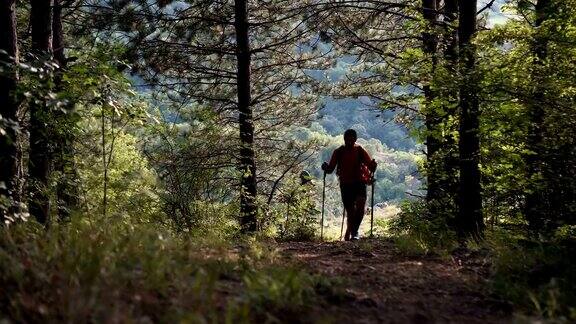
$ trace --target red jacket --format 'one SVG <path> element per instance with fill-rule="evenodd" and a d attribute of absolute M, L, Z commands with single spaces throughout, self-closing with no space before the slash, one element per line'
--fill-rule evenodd
<path fill-rule="evenodd" d="M 344 146 L 337 148 L 333 153 L 327 168 L 327 173 L 332 173 L 337 165 L 337 173 L 341 183 L 347 184 L 362 181 L 361 176 L 361 164 L 363 163 L 373 170 L 372 159 L 366 151 L 359 145 L 355 144 L 351 149 L 347 148 Z"/>

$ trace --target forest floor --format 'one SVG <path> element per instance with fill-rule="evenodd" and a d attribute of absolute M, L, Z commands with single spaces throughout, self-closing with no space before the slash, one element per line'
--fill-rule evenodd
<path fill-rule="evenodd" d="M 25 223 L 10 228 L 10 232 L 0 236 L 0 322 L 19 323 L 151 323 L 377 323 L 514 323 L 512 305 L 491 293 L 492 255 L 486 250 L 460 250 L 444 255 L 425 255 L 413 253 L 390 239 L 363 239 L 353 242 L 278 242 L 247 237 L 237 242 L 224 239 L 176 236 L 147 224 L 135 226 L 96 226 L 86 223 L 77 223 L 64 227 L 56 227 L 47 232 L 38 225 Z"/>
<path fill-rule="evenodd" d="M 512 306 L 489 293 L 487 278 L 489 270 L 488 259 L 480 254 L 462 251 L 454 253 L 450 256 L 406 256 L 395 247 L 394 243 L 389 241 L 366 239 L 354 242 L 301 242 L 279 243 L 279 248 L 283 257 L 289 262 L 295 262 L 310 272 L 340 281 L 343 291 L 342 296 L 325 296 L 324 301 L 313 307 L 309 320 L 313 322 L 378 323 L 512 323 Z"/>

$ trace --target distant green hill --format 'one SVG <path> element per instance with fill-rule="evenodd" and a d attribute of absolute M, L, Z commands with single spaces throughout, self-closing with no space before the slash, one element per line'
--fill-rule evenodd
<path fill-rule="evenodd" d="M 363 104 L 360 99 L 337 99 L 327 98 L 323 100 L 324 108 L 320 111 L 318 122 L 326 131 L 329 135 L 336 136 L 341 135 L 346 129 L 351 128 L 355 129 L 358 133 L 359 138 L 370 139 L 374 138 L 380 140 L 386 147 L 397 150 L 408 151 L 416 149 L 416 143 L 414 139 L 409 136 L 408 131 L 405 127 L 394 122 L 395 113 L 391 111 L 379 111 L 375 108 L 370 108 Z"/>

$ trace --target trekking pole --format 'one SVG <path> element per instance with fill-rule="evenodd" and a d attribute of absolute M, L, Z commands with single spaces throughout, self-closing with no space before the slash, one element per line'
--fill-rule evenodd
<path fill-rule="evenodd" d="M 324 221 L 325 203 L 325 198 L 326 176 L 326 171 L 324 171 L 323 178 L 323 186 L 322 201 L 322 205 L 321 224 L 321 240 L 323 240 L 323 227 Z"/>
<path fill-rule="evenodd" d="M 375 178 L 374 176 L 375 172 L 372 172 L 371 182 L 372 186 L 371 191 L 371 222 L 370 237 L 372 238 L 374 237 L 373 232 L 374 213 L 374 192 L 375 182 Z"/>
<path fill-rule="evenodd" d="M 341 241 L 343 237 L 343 233 L 344 223 L 346 212 L 345 208 L 343 208 L 343 214 L 342 221 L 341 230 L 340 241 Z"/>

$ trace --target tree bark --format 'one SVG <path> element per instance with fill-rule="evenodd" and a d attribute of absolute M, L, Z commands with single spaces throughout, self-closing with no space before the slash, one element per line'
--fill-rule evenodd
<path fill-rule="evenodd" d="M 63 70 L 66 66 L 66 59 L 64 51 L 65 47 L 64 39 L 64 35 L 62 21 L 62 7 L 61 0 L 53 0 L 52 29 L 52 45 L 54 60 Z"/>
<path fill-rule="evenodd" d="M 37 221 L 43 224 L 47 224 L 50 208 L 50 201 L 48 191 L 48 185 L 50 173 L 50 153 L 49 128 L 47 125 L 50 121 L 50 113 L 45 102 L 39 103 L 32 103 L 30 107 L 30 143 L 29 166 L 29 210 L 31 215 L 35 217 Z M 31 0 L 31 23 L 32 45 L 32 52 L 41 60 L 49 58 L 52 48 L 52 24 L 51 19 L 52 5 L 52 1 L 48 0 Z M 43 92 L 44 88 L 38 91 Z"/>
<path fill-rule="evenodd" d="M 0 208 L 0 226 L 4 223 L 6 215 L 15 201 L 18 179 L 18 162 L 16 129 L 18 117 L 18 103 L 15 97 L 14 92 L 16 88 L 18 77 L 17 72 L 10 72 L 10 67 L 4 73 L 0 74 L 0 114 L 2 118 L 2 122 L 0 128 L 4 129 L 5 134 L 0 136 L 0 197 L 3 196 L 9 199 L 9 205 L 4 208 Z M 19 57 L 17 42 L 16 13 L 15 0 L 0 0 L 0 50 L 7 52 L 5 53 L 0 53 L 0 66 L 18 64 Z"/>
<path fill-rule="evenodd" d="M 460 189 L 458 222 L 460 238 L 462 240 L 470 236 L 478 239 L 483 235 L 484 225 L 482 212 L 481 179 L 479 165 L 480 151 L 479 128 L 479 101 L 477 95 L 477 79 L 475 75 L 476 55 L 476 50 L 472 41 L 477 29 L 477 23 L 476 16 L 477 4 L 476 0 L 459 1 L 459 28 L 458 26 L 460 63 L 462 77 L 459 89 L 460 96 L 459 137 L 460 171 Z"/>
<path fill-rule="evenodd" d="M 452 63 L 451 65 L 455 71 L 458 60 L 458 31 L 455 25 L 458 19 L 458 0 L 444 0 L 443 14 L 444 18 L 445 28 L 445 40 L 446 46 L 445 50 L 444 55 L 448 63 Z"/>
<path fill-rule="evenodd" d="M 74 151 L 73 144 L 75 139 L 73 123 L 71 117 L 74 112 L 74 104 L 67 101 L 64 107 L 65 112 L 58 110 L 55 114 L 55 119 L 60 125 L 59 130 L 55 139 L 55 152 L 54 159 L 55 171 L 59 172 L 60 176 L 58 180 L 56 191 L 58 207 L 58 219 L 63 220 L 68 219 L 72 210 L 77 208 L 79 203 L 78 199 L 77 177 L 76 169 L 74 161 Z M 62 77 L 67 65 L 66 57 L 64 52 L 65 48 L 64 35 L 62 21 L 62 7 L 61 0 L 53 0 L 52 36 L 53 38 L 52 44 L 55 63 L 59 64 L 59 68 L 55 74 L 54 83 L 56 92 L 60 92 L 63 90 Z"/>
<path fill-rule="evenodd" d="M 545 93 L 542 67 L 547 57 L 547 49 L 548 41 L 541 36 L 537 30 L 531 47 L 534 56 L 532 76 L 531 77 L 534 88 L 531 100 L 528 104 L 529 125 L 526 145 L 530 153 L 526 154 L 524 158 L 527 168 L 527 177 L 529 180 L 529 190 L 526 197 L 525 210 L 525 216 L 531 229 L 536 232 L 541 231 L 545 226 L 545 221 L 548 209 L 547 205 L 548 200 L 545 194 L 545 182 L 542 178 L 543 174 L 544 160 L 544 126 L 545 106 L 544 99 Z M 535 7 L 536 14 L 535 28 L 538 29 L 548 17 L 548 13 L 551 0 L 538 0 Z"/>
<path fill-rule="evenodd" d="M 240 221 L 243 232 L 254 232 L 257 228 L 257 219 L 256 192 L 257 194 L 255 155 L 253 146 L 254 140 L 254 128 L 251 103 L 251 76 L 250 72 L 251 58 L 249 43 L 249 28 L 247 10 L 247 0 L 235 0 L 235 20 L 236 42 L 237 70 L 237 87 L 240 139 L 241 146 L 240 151 L 240 168 L 241 174 Z"/>
<path fill-rule="evenodd" d="M 422 34 L 423 44 L 423 51 L 430 64 L 428 76 L 429 80 L 425 81 L 423 88 L 424 96 L 424 108 L 426 132 L 427 162 L 427 188 L 426 199 L 430 216 L 432 217 L 436 216 L 439 207 L 440 189 L 440 178 L 443 171 L 441 163 L 438 160 L 438 152 L 441 146 L 440 133 L 440 118 L 434 106 L 436 95 L 432 88 L 431 84 L 437 64 L 437 59 L 438 39 L 434 29 L 437 25 L 438 21 L 437 6 L 437 0 L 422 0 L 422 15 L 426 23 L 425 29 Z"/>
<path fill-rule="evenodd" d="M 449 221 L 452 226 L 457 212 L 459 184 L 458 172 L 459 166 L 459 154 L 458 144 L 453 134 L 457 131 L 458 123 L 454 122 L 457 112 L 459 93 L 452 82 L 448 82 L 442 94 L 443 112 L 442 121 L 445 134 L 443 140 L 442 146 L 443 154 L 442 154 L 444 173 L 439 185 L 443 192 L 442 196 Z M 448 74 L 446 75 L 458 76 L 458 31 L 456 26 L 458 17 L 458 4 L 457 0 L 444 0 L 443 13 L 444 30 L 443 33 L 443 56 L 444 67 Z"/>

